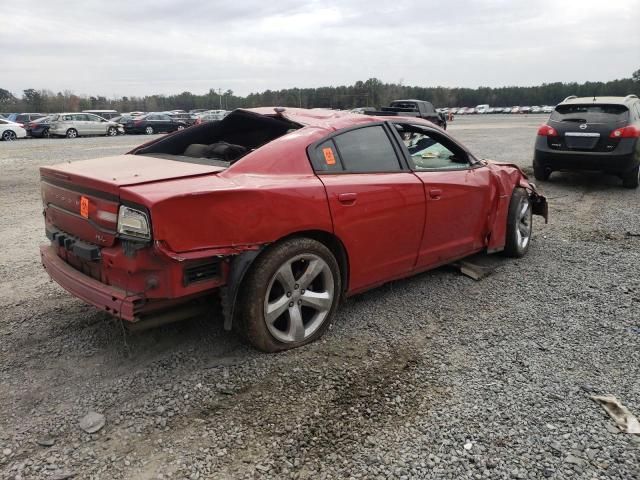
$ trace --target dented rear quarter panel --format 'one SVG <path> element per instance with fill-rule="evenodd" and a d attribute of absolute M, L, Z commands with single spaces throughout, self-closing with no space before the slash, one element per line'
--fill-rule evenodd
<path fill-rule="evenodd" d="M 306 145 L 327 134 L 324 128 L 307 127 L 270 143 L 243 158 L 223 172 L 217 174 L 124 187 L 120 190 L 122 199 L 143 205 L 150 210 L 154 240 L 165 242 L 169 249 L 177 253 L 226 247 L 240 247 L 266 244 L 300 231 L 318 230 L 332 232 L 333 227 L 323 184 L 314 173 L 306 153 Z"/>

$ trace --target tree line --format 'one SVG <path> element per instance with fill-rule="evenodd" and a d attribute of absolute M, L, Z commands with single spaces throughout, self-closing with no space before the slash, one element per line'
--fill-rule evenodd
<path fill-rule="evenodd" d="M 558 82 L 526 87 L 520 86 L 465 88 L 407 86 L 399 83 L 385 83 L 376 78 L 356 82 L 352 85 L 311 88 L 292 88 L 251 93 L 246 96 L 235 95 L 232 90 L 211 89 L 203 95 L 197 95 L 186 91 L 176 95 L 153 95 L 138 97 L 107 98 L 103 96 L 80 96 L 69 90 L 56 93 L 50 90 L 25 89 L 20 97 L 5 89 L 0 88 L 0 112 L 40 112 L 44 113 L 98 109 L 113 109 L 121 112 L 138 111 L 162 111 L 179 109 L 188 110 L 200 108 L 209 109 L 229 109 L 272 106 L 349 109 L 359 107 L 381 107 L 396 99 L 409 98 L 429 100 L 437 107 L 457 107 L 484 104 L 495 106 L 536 105 L 555 105 L 570 95 L 585 96 L 624 96 L 630 94 L 640 95 L 640 69 L 632 77 L 604 82 L 564 83 Z"/>

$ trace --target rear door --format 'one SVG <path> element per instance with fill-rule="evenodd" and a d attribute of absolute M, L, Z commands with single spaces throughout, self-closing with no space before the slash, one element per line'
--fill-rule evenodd
<path fill-rule="evenodd" d="M 92 128 L 88 120 L 88 116 L 85 114 L 72 114 L 72 121 L 73 127 L 78 131 L 79 135 L 92 135 Z"/>
<path fill-rule="evenodd" d="M 106 132 L 106 122 L 103 122 L 101 118 L 96 115 L 90 114 L 85 114 L 87 121 L 88 128 L 91 132 L 92 135 L 104 135 Z"/>
<path fill-rule="evenodd" d="M 401 142 L 415 175 L 422 181 L 426 200 L 426 219 L 424 233 L 419 250 L 416 268 L 421 270 L 446 263 L 483 249 L 486 245 L 489 233 L 490 217 L 494 201 L 491 197 L 491 174 L 488 168 L 469 156 L 467 152 L 450 138 L 435 129 L 415 125 L 399 124 L 398 138 Z"/>
<path fill-rule="evenodd" d="M 421 181 L 402 163 L 397 146 L 392 143 L 388 126 L 381 123 L 343 131 L 310 148 L 310 154 L 315 170 L 325 187 L 336 234 L 345 245 L 349 258 L 349 291 L 352 293 L 409 273 L 414 267 L 422 235 L 425 215 L 424 192 Z"/>
<path fill-rule="evenodd" d="M 550 117 L 549 125 L 555 128 L 558 133 L 558 137 L 548 137 L 549 147 L 553 149 L 582 151 L 605 152 L 614 150 L 620 140 L 610 137 L 611 132 L 616 129 L 627 125 L 629 121 L 629 111 L 626 106 L 613 104 L 565 104 L 556 106 Z"/>
<path fill-rule="evenodd" d="M 161 119 L 162 127 L 163 131 L 169 132 L 174 131 L 177 127 L 177 123 L 168 115 L 163 115 L 165 114 L 161 115 Z"/>

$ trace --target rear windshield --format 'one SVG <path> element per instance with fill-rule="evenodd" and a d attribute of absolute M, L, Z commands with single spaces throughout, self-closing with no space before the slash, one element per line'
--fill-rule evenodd
<path fill-rule="evenodd" d="M 628 116 L 629 112 L 626 106 L 620 105 L 592 104 L 583 105 L 575 104 L 568 105 L 560 105 L 555 108 L 551 115 L 551 119 L 559 121 L 568 120 L 581 121 L 602 122 L 615 122 L 628 120 Z"/>

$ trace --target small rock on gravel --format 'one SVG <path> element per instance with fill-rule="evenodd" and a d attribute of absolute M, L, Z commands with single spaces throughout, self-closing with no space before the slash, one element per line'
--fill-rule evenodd
<path fill-rule="evenodd" d="M 82 418 L 79 423 L 80 428 L 86 432 L 91 434 L 97 432 L 104 427 L 105 423 L 105 418 L 102 414 L 95 412 L 90 412 Z"/>
<path fill-rule="evenodd" d="M 46 447 L 50 447 L 54 445 L 56 440 L 50 437 L 44 437 L 37 440 L 36 443 L 41 446 Z"/>

